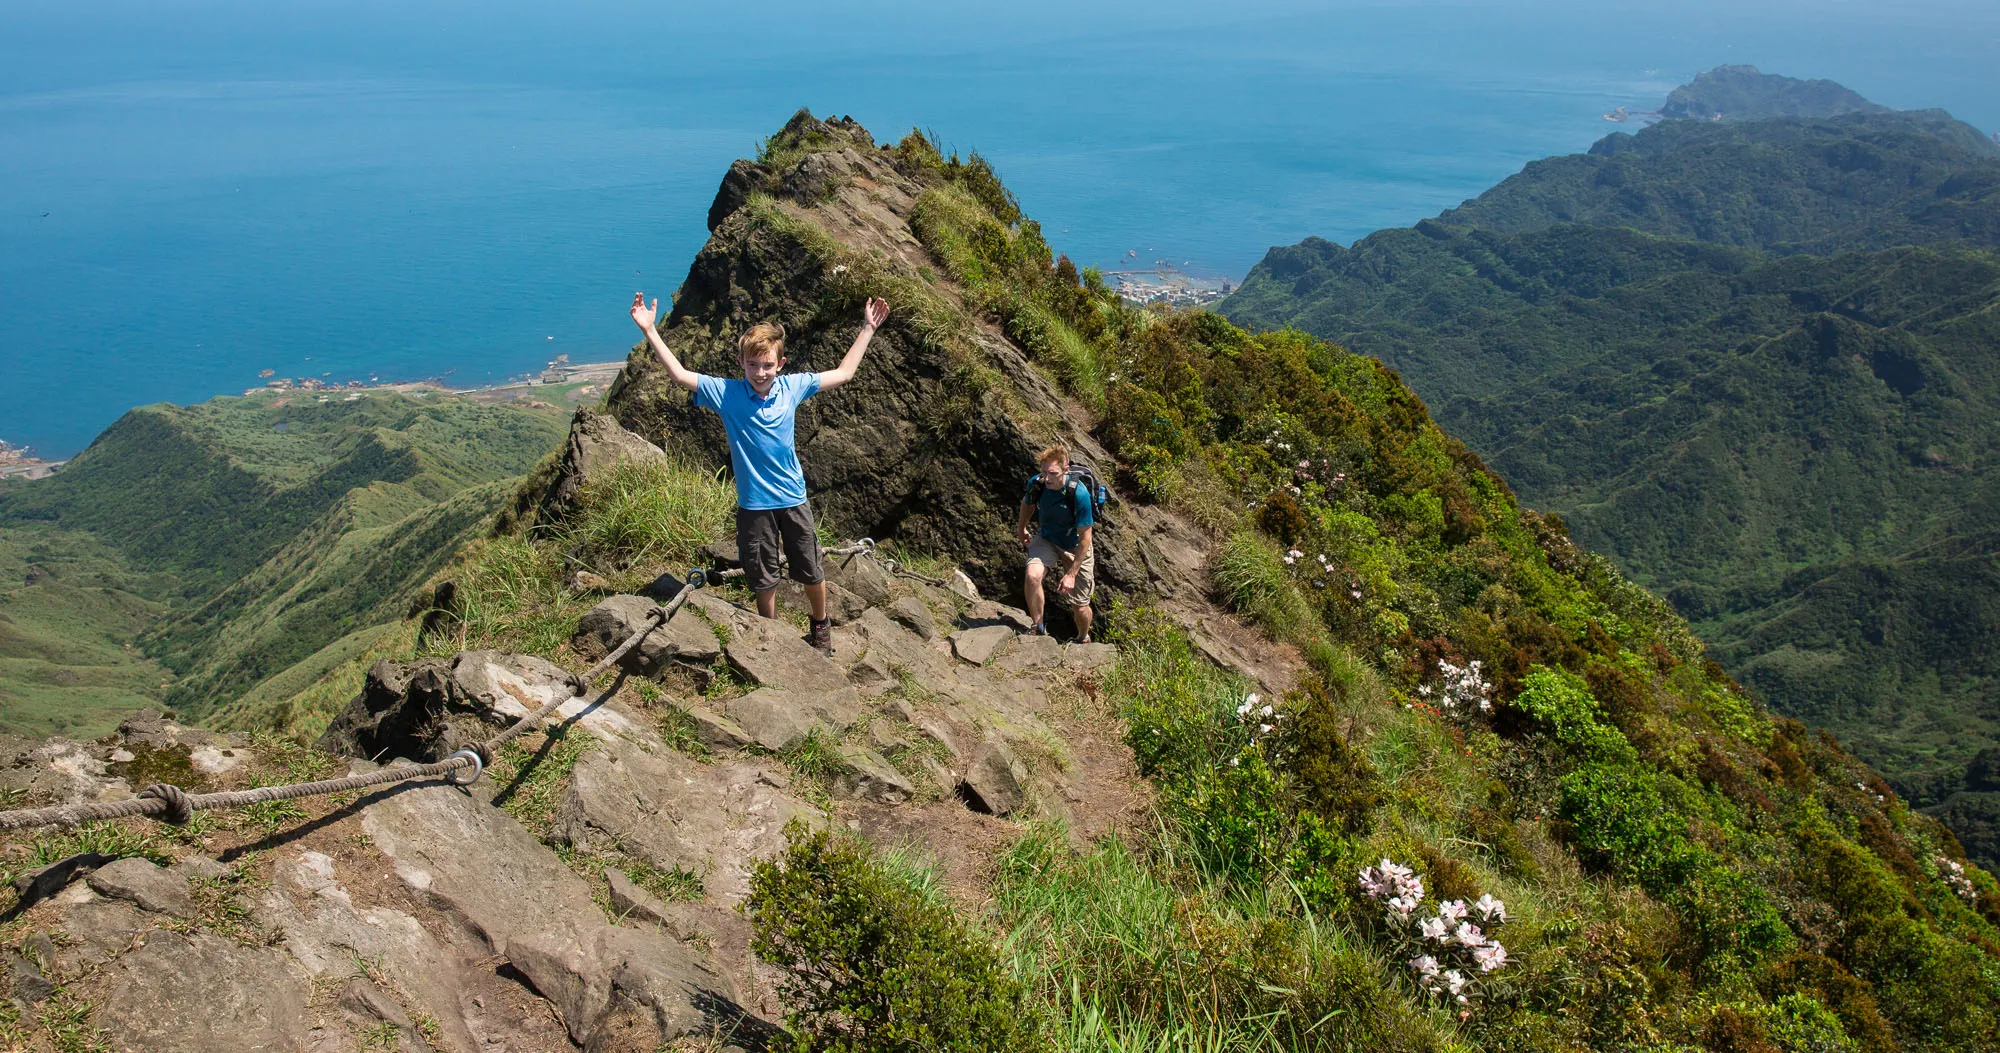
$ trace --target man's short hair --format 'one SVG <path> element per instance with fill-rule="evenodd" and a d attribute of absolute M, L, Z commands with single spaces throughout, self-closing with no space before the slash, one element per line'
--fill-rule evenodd
<path fill-rule="evenodd" d="M 739 338 L 739 356 L 746 359 L 761 358 L 767 351 L 783 361 L 786 335 L 783 326 L 767 322 L 754 325 Z"/>
<path fill-rule="evenodd" d="M 1070 453 L 1066 445 L 1061 443 L 1056 443 L 1040 451 L 1036 456 L 1036 464 L 1038 468 L 1054 461 L 1066 467 L 1070 462 Z"/>

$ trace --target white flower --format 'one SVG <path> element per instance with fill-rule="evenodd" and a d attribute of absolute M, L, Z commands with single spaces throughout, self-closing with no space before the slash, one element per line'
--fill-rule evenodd
<path fill-rule="evenodd" d="M 1301 460 L 1297 466 L 1300 469 L 1308 469 L 1310 466 L 1310 460 Z"/>
<path fill-rule="evenodd" d="M 1386 905 L 1399 916 L 1406 918 L 1415 911 L 1419 904 L 1421 896 L 1406 895 L 1389 898 Z"/>
<path fill-rule="evenodd" d="M 1453 941 L 1467 948 L 1478 948 L 1486 941 L 1480 929 L 1468 922 L 1461 922 L 1457 927 L 1452 936 Z"/>
<path fill-rule="evenodd" d="M 1491 942 L 1484 946 L 1473 949 L 1472 956 L 1482 972 L 1490 972 L 1505 965 L 1508 959 L 1506 949 L 1497 942 Z"/>
<path fill-rule="evenodd" d="M 1457 922 L 1467 917 L 1468 912 L 1467 907 L 1463 900 L 1451 900 L 1440 904 L 1438 909 L 1440 918 L 1448 922 Z"/>
<path fill-rule="evenodd" d="M 1410 960 L 1409 964 L 1412 969 L 1427 981 L 1437 976 L 1441 968 L 1439 963 L 1435 957 L 1428 955 L 1422 955 Z"/>
<path fill-rule="evenodd" d="M 1506 910 L 1504 902 L 1493 897 L 1488 893 L 1483 893 L 1478 901 L 1473 904 L 1473 910 L 1477 912 L 1481 919 L 1489 923 L 1506 921 Z"/>
<path fill-rule="evenodd" d="M 1419 923 L 1419 933 L 1422 938 L 1443 943 L 1446 939 L 1447 927 L 1446 922 L 1441 918 L 1434 917 L 1423 921 Z"/>
<path fill-rule="evenodd" d="M 1236 712 L 1239 718 L 1247 718 L 1251 710 L 1251 704 L 1246 701 L 1237 708 Z"/>
<path fill-rule="evenodd" d="M 1447 970 L 1443 977 L 1451 993 L 1456 996 L 1461 992 L 1468 982 L 1467 978 L 1457 970 Z"/>
<path fill-rule="evenodd" d="M 1259 726 L 1259 734 L 1267 734 L 1274 730 L 1274 725 L 1266 723 Z"/>
<path fill-rule="evenodd" d="M 1267 717 L 1273 716 L 1274 708 L 1270 705 L 1266 704 L 1260 711 L 1260 715 Z"/>
<path fill-rule="evenodd" d="M 1357 600 L 1361 599 L 1362 595 L 1361 591 L 1358 589 L 1350 590 L 1350 594 L 1353 599 Z"/>
<path fill-rule="evenodd" d="M 1245 706 L 1254 706 L 1261 700 L 1261 696 L 1256 692 L 1251 692 L 1246 695 L 1245 700 Z"/>

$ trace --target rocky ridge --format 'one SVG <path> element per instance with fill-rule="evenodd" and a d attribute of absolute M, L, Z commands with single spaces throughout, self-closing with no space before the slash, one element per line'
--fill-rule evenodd
<path fill-rule="evenodd" d="M 0 1023 L 22 1045 L 42 1049 L 67 1021 L 114 1049 L 503 1050 L 761 1048 L 781 1016 L 773 977 L 752 957 L 742 904 L 753 866 L 783 849 L 788 824 L 848 826 L 885 845 L 908 845 L 939 863 L 949 889 L 975 899 L 991 854 L 1035 817 L 1059 818 L 1079 844 L 1112 831 L 1143 806 L 1145 789 L 1098 688 L 1117 651 L 1025 635 L 1026 612 L 987 597 L 1019 589 L 1012 512 L 1036 447 L 1057 438 L 1108 469 L 1088 416 L 946 282 L 935 277 L 910 222 L 923 183 L 851 121 L 821 122 L 801 113 L 779 138 L 813 148 L 732 167 L 709 218 L 714 235 L 697 259 L 665 328 L 692 365 L 714 369 L 743 325 L 776 317 L 792 331 L 793 369 L 828 365 L 853 332 L 844 270 L 879 267 L 965 312 L 967 341 L 995 385 L 968 396 L 964 355 L 927 337 L 915 310 L 891 318 L 852 391 L 808 403 L 798 433 L 821 517 L 839 530 L 963 557 L 956 579 L 934 586 L 859 553 L 829 564 L 834 644 L 830 657 L 807 647 L 789 621 L 757 618 L 741 590 L 702 590 L 599 683 L 584 685 L 552 657 L 485 650 L 377 664 L 311 752 L 280 741 L 217 736 L 153 714 L 98 742 L 13 742 L 0 751 L 0 791 L 16 803 L 120 799 L 157 780 L 196 791 L 300 781 L 407 759 L 437 760 L 557 697 L 571 697 L 550 727 L 523 737 L 472 787 L 426 782 L 199 819 L 185 828 L 112 825 L 14 838 L 3 857 L 22 899 L 0 928 L 9 978 Z M 1209 537 L 1161 508 L 1125 505 L 1102 536 L 1100 581 L 1114 592 L 1143 596 L 1182 625 L 1201 652 L 1275 693 L 1291 685 L 1298 659 L 1209 602 Z M 515 513 L 560 528 L 589 480 L 621 464 L 689 454 L 724 464 L 720 432 L 635 353 L 603 412 L 579 411 L 561 459 L 515 502 Z M 667 567 L 644 595 L 609 592 L 621 569 L 572 572 L 570 589 L 601 594 L 557 658 L 576 667 L 611 650 L 681 585 Z M 706 554 L 726 567 L 735 547 L 725 539 Z M 792 588 L 780 600 L 794 615 L 804 599 Z"/>
<path fill-rule="evenodd" d="M 844 823 L 887 841 L 911 843 L 969 874 L 979 845 L 1004 840 L 1007 816 L 1061 815 L 1082 838 L 1108 831 L 1136 802 L 1129 755 L 1089 718 L 1089 697 L 1115 649 L 1018 635 L 1024 612 L 891 576 L 866 556 L 835 568 L 860 610 L 837 630 L 831 658 L 808 647 L 788 623 L 766 621 L 724 594 L 703 591 L 601 683 L 557 710 L 560 723 L 474 787 L 410 783 L 257 824 L 209 817 L 134 854 L 83 852 L 22 871 L 9 966 L 13 1009 L 24 1022 L 80 1004 L 111 1048 L 161 1050 L 400 1048 L 414 1050 L 650 1049 L 678 1039 L 721 1039 L 755 1049 L 780 1011 L 749 950 L 749 922 L 734 909 L 747 893 L 749 868 L 782 849 L 787 823 Z M 319 744 L 355 770 L 400 758 L 436 759 L 575 689 L 575 675 L 538 656 L 480 652 L 380 664 Z M 14 743 L 0 777 L 17 799 L 114 800 L 157 778 L 205 789 L 287 780 L 253 744 L 147 715 L 100 742 Z M 578 627 L 574 651 L 597 656 L 644 623 L 652 598 L 608 595 Z M 540 820 L 514 805 L 561 755 L 571 763 Z M 676 898 L 661 895 L 627 873 L 677 875 Z M 680 685 L 648 702 L 639 682 Z"/>

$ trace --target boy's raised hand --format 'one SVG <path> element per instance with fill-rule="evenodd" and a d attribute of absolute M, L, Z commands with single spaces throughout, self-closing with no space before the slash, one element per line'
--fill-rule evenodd
<path fill-rule="evenodd" d="M 637 325 L 643 329 L 653 330 L 657 322 L 658 301 L 655 297 L 650 306 L 646 303 L 642 292 L 636 292 L 630 312 L 633 319 Z"/>
<path fill-rule="evenodd" d="M 878 329 L 890 314 L 890 305 L 885 299 L 878 297 L 871 297 L 867 302 L 864 311 L 864 322 L 870 329 Z"/>

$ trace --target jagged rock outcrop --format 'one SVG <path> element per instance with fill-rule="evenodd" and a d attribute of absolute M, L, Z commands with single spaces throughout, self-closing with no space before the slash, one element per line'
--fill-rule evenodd
<path fill-rule="evenodd" d="M 1110 463 L 1086 432 L 1067 421 L 1063 398 L 994 327 L 982 325 L 968 335 L 1008 383 L 1016 404 L 1053 424 L 1046 432 L 1030 429 L 996 392 L 965 404 L 966 382 L 948 356 L 922 339 L 909 303 L 876 336 L 863 370 L 848 388 L 808 401 L 801 410 L 796 437 L 816 510 L 826 522 L 854 536 L 894 537 L 920 549 L 958 556 L 984 594 L 1018 592 L 1018 545 L 1011 536 L 1012 518 L 1036 448 L 1062 437 Z M 710 213 L 711 238 L 697 257 L 663 327 L 669 343 L 691 368 L 724 376 L 737 375 L 734 337 L 759 321 L 778 321 L 786 327 L 789 370 L 824 370 L 836 365 L 859 326 L 861 301 L 833 270 L 840 266 L 762 217 L 765 207 L 807 218 L 877 265 L 913 279 L 935 269 L 909 225 L 911 208 L 927 186 L 915 170 L 904 170 L 856 121 L 821 121 L 802 111 L 777 138 L 814 145 L 785 168 L 739 160 L 725 178 Z M 636 352 L 606 404 L 623 426 L 667 448 L 693 452 L 716 465 L 728 463 L 724 438 L 712 414 L 696 409 L 650 357 Z M 1120 586 L 1144 583 L 1146 574 L 1123 541 L 1106 539 L 1099 579 Z M 956 297 L 941 280 L 933 288 Z"/>
<path fill-rule="evenodd" d="M 665 455 L 656 445 L 620 426 L 616 419 L 587 407 L 578 409 L 573 418 L 569 437 L 553 480 L 543 495 L 536 518 L 541 523 L 561 522 L 575 511 L 581 492 L 586 485 L 623 462 L 640 463 L 662 460 Z"/>
<path fill-rule="evenodd" d="M 735 337 L 761 320 L 785 325 L 790 371 L 823 370 L 835 366 L 855 335 L 866 290 L 854 275 L 864 269 L 937 297 L 965 318 L 958 356 L 927 335 L 914 303 L 892 313 L 853 383 L 802 405 L 796 435 L 813 505 L 823 522 L 845 536 L 886 539 L 956 560 L 947 587 L 965 601 L 994 596 L 1020 601 L 1022 555 L 1012 527 L 1036 449 L 1062 439 L 1082 458 L 1111 471 L 1114 462 L 1094 435 L 1094 420 L 1031 361 L 932 260 L 911 226 L 913 209 L 936 175 L 876 143 L 869 131 L 850 119 L 821 120 L 802 110 L 772 141 L 771 162 L 737 161 L 724 179 L 709 215 L 710 238 L 693 263 L 661 331 L 689 368 L 727 377 L 738 374 Z M 1122 504 L 1096 539 L 1100 588 L 1160 604 L 1208 656 L 1277 693 L 1291 686 L 1298 662 L 1286 648 L 1274 648 L 1208 602 L 1211 539 L 1198 528 L 1157 507 Z M 720 467 L 728 463 L 726 441 L 713 414 L 695 408 L 641 343 L 607 396 L 606 410 L 622 429 L 660 447 Z M 868 607 L 886 605 L 881 583 L 829 566 L 829 578 Z M 579 416 L 574 447 L 595 444 L 604 424 Z M 703 554 L 724 567 L 734 562 L 733 543 Z M 968 378 L 966 358 L 995 381 L 987 389 Z M 854 605 L 842 596 L 835 621 L 855 623 Z"/>

